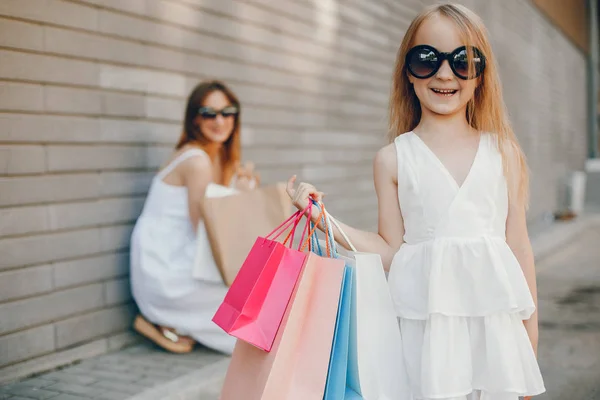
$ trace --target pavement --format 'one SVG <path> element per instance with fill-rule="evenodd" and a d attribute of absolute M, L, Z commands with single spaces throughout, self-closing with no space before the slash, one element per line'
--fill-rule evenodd
<path fill-rule="evenodd" d="M 557 252 L 539 262 L 537 266 L 537 279 L 539 290 L 538 301 L 540 320 L 540 333 L 538 358 L 548 393 L 535 398 L 542 400 L 600 400 L 600 224 L 585 230 L 576 236 L 572 242 Z"/>
<path fill-rule="evenodd" d="M 192 353 L 180 355 L 167 353 L 147 341 L 138 345 L 116 352 L 96 357 L 47 373 L 0 387 L 0 400 L 52 399 L 57 400 L 87 400 L 91 399 L 112 400 L 181 400 L 186 399 L 217 400 L 228 363 L 228 358 L 202 347 L 196 348 Z"/>
<path fill-rule="evenodd" d="M 540 345 L 539 358 L 548 391 L 538 399 L 543 400 L 600 400 L 600 214 L 583 216 L 573 221 L 554 224 L 535 230 L 531 238 L 537 262 L 540 309 Z M 217 400 L 219 395 L 229 358 L 199 346 L 192 353 L 181 355 L 166 353 L 150 343 L 144 342 L 120 351 L 92 358 L 52 371 L 0 386 L 0 400 L 24 400 L 41 399 L 64 400 L 88 400 L 92 399 L 115 400 Z"/>

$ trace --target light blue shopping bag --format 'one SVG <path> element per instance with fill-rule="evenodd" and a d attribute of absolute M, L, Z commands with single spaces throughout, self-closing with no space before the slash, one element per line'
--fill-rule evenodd
<path fill-rule="evenodd" d="M 348 366 L 349 346 L 350 326 L 352 287 L 354 271 L 351 267 L 346 266 L 341 291 L 336 324 L 325 390 L 324 400 L 341 400 L 345 399 L 346 385 Z"/>
<path fill-rule="evenodd" d="M 360 385 L 358 379 L 358 368 L 356 346 L 357 341 L 356 316 L 356 309 L 355 268 L 351 262 L 347 262 L 341 289 L 336 323 L 324 396 L 324 400 L 364 400 L 360 393 Z M 322 256 L 326 256 L 315 234 L 311 239 L 313 251 Z M 335 258 L 339 257 L 331 229 L 328 233 L 331 249 L 331 256 Z"/>

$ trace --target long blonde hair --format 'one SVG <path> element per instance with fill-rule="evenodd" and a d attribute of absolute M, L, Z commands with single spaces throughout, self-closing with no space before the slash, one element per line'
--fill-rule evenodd
<path fill-rule="evenodd" d="M 478 47 L 486 57 L 486 66 L 473 96 L 467 106 L 466 118 L 471 126 L 481 132 L 488 132 L 496 135 L 499 150 L 502 156 L 504 171 L 508 184 L 509 196 L 513 196 L 527 204 L 529 197 L 529 176 L 525 157 L 509 121 L 503 97 L 496 63 L 484 24 L 476 14 L 464 6 L 455 4 L 439 4 L 427 8 L 413 20 L 406 33 L 398 52 L 391 91 L 389 109 L 389 138 L 391 142 L 399 135 L 413 130 L 419 123 L 421 116 L 421 105 L 409 80 L 405 58 L 408 51 L 413 47 L 415 35 L 423 22 L 432 15 L 441 15 L 453 21 L 461 32 L 465 45 Z"/>

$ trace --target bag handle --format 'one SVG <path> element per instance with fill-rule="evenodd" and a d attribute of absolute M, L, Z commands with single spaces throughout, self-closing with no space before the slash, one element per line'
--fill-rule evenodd
<path fill-rule="evenodd" d="M 332 224 L 332 225 L 336 227 L 353 252 L 357 252 L 356 248 L 350 240 L 347 235 L 336 220 L 328 213 L 326 213 L 326 216 Z"/>
<path fill-rule="evenodd" d="M 309 203 L 309 204 L 303 211 L 299 210 L 294 213 L 265 237 L 265 239 L 274 240 L 281 236 L 286 229 L 293 224 L 295 228 L 302 217 L 303 214 L 311 209 L 313 203 Z"/>
<path fill-rule="evenodd" d="M 325 244 L 327 247 L 332 246 L 332 249 L 327 248 L 327 257 L 337 258 L 337 250 L 335 247 L 335 242 L 331 240 L 332 236 L 329 235 L 330 228 L 325 217 L 325 212 L 327 211 L 322 211 L 320 218 L 318 218 L 316 225 L 311 222 L 312 227 L 318 226 L 321 221 L 323 224 L 323 229 L 325 233 Z M 316 235 L 312 235 L 310 239 L 310 243 L 313 248 L 315 253 L 323 257 L 323 250 Z M 315 202 L 315 206 L 320 210 L 324 210 L 323 204 Z"/>
<path fill-rule="evenodd" d="M 283 246 L 287 245 L 289 239 L 289 248 L 292 248 L 293 244 L 293 241 L 296 229 L 299 222 L 301 218 L 297 220 L 296 224 L 294 224 L 293 228 L 289 231 L 286 237 L 283 242 Z M 304 240 L 305 235 L 306 235 L 309 224 L 309 221 L 307 221 L 304 226 L 298 250 L 300 250 L 300 245 Z M 309 212 L 313 211 L 311 210 L 313 209 L 309 208 Z"/>
<path fill-rule="evenodd" d="M 327 212 L 323 203 L 314 203 L 320 209 L 322 209 L 323 217 L 316 223 L 322 222 L 325 235 L 325 240 L 327 248 L 327 257 L 337 258 L 338 256 L 337 246 L 333 236 L 333 232 L 331 226 L 327 217 Z M 311 239 L 313 245 L 317 250 L 317 254 L 323 256 L 323 252 L 320 244 L 315 234 Z"/>
<path fill-rule="evenodd" d="M 304 227 L 298 250 L 303 251 L 306 246 L 301 244 L 304 243 L 304 239 L 306 235 L 308 228 L 311 223 L 310 219 L 311 218 L 307 217 L 307 221 Z M 289 247 L 292 248 L 293 239 L 296 228 L 298 222 L 301 218 L 296 221 L 296 223 L 287 235 L 283 242 L 285 246 L 291 237 L 291 239 Z M 312 212 L 312 203 L 307 207 L 309 213 Z M 314 230 L 309 233 L 307 240 L 308 242 L 313 234 Z M 318 216 L 321 218 L 323 214 L 322 213 Z"/>
<path fill-rule="evenodd" d="M 302 210 L 292 229 L 288 234 L 288 235 L 284 241 L 284 246 L 291 234 L 290 246 L 288 247 L 292 248 L 293 242 L 295 236 L 296 228 L 298 225 L 300 221 L 305 214 L 306 211 L 310 216 L 312 213 L 312 204 L 310 201 L 308 205 L 303 211 Z M 308 227 L 307 229 L 310 219 L 311 218 L 307 217 L 307 221 L 303 229 L 302 237 L 301 238 L 300 243 L 302 243 L 306 234 Z"/>
<path fill-rule="evenodd" d="M 298 216 L 293 225 L 292 229 L 290 230 L 282 243 L 285 247 L 290 239 L 289 248 L 292 248 L 294 238 L 297 227 L 304 213 L 308 211 L 309 215 L 312 213 L 312 204 L 308 203 L 310 204 L 303 210 L 297 212 Z M 304 226 L 302 235 L 300 243 L 302 243 L 306 234 L 308 228 L 309 219 Z"/>
<path fill-rule="evenodd" d="M 321 203 L 316 206 L 323 209 L 325 217 L 327 223 L 324 222 L 324 226 L 326 235 L 329 239 L 334 245 L 334 254 L 338 255 L 337 254 L 337 246 L 335 245 L 335 241 L 332 226 L 335 226 L 338 230 L 353 252 L 357 252 L 357 250 L 353 243 L 350 240 L 347 235 L 336 220 L 332 217 L 330 213 L 326 211 L 324 204 Z"/>
<path fill-rule="evenodd" d="M 309 236 L 302 246 L 301 251 L 303 251 L 313 238 L 316 237 L 315 232 L 319 224 L 313 224 L 312 221 L 310 223 L 312 227 Z M 318 221 L 323 220 L 325 224 L 325 228 L 327 231 L 328 227 L 325 216 L 325 208 L 321 205 L 315 201 L 315 205 L 320 209 L 320 213 L 317 218 Z M 326 239 L 327 256 L 332 257 L 331 247 L 328 234 L 326 236 L 325 241 Z M 320 250 L 320 247 L 317 240 L 317 246 Z"/>

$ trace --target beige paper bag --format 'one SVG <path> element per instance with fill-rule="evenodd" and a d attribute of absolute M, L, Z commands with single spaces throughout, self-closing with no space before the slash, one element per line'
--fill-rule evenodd
<path fill-rule="evenodd" d="M 278 226 L 290 215 L 292 207 L 291 202 L 285 190 L 285 184 L 281 183 L 223 197 L 213 198 L 205 198 L 204 203 L 203 218 L 214 259 L 226 285 L 230 286 L 258 236 L 265 236 Z"/>
<path fill-rule="evenodd" d="M 303 271 L 293 294 L 270 352 L 266 352 L 240 340 L 236 344 L 223 386 L 220 400 L 322 400 L 324 394 L 341 288 L 345 267 L 344 261 L 338 259 L 324 258 L 310 252 L 306 259 Z"/>

